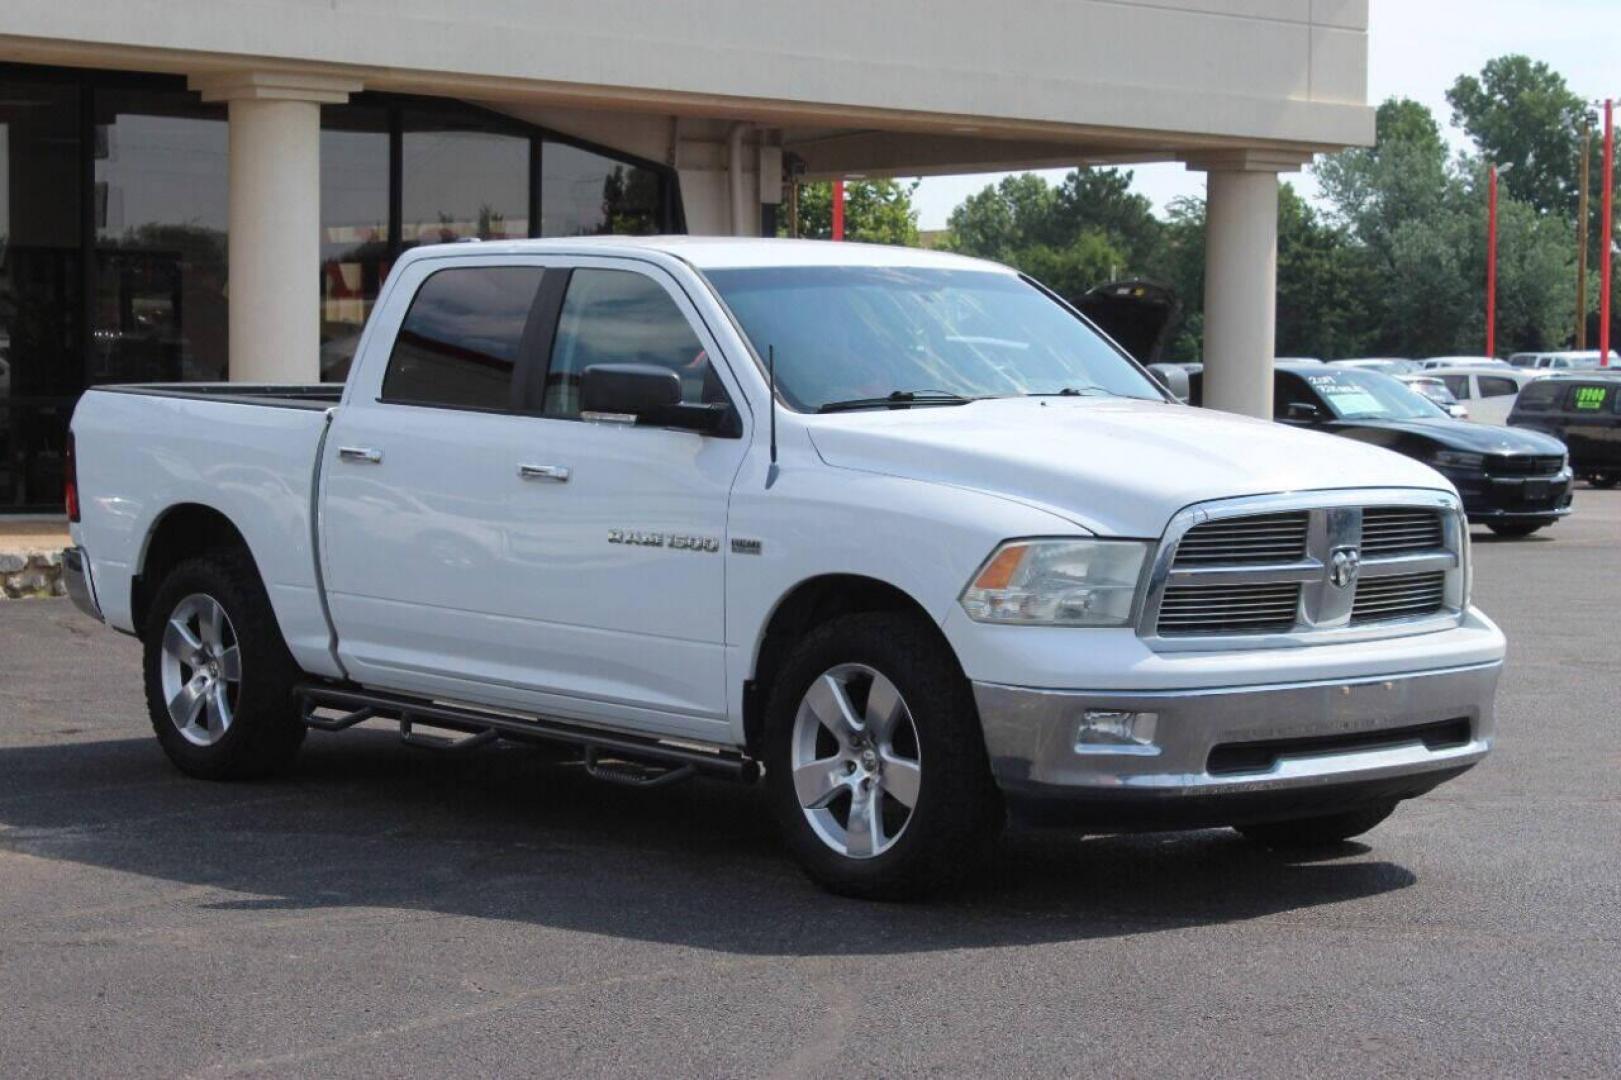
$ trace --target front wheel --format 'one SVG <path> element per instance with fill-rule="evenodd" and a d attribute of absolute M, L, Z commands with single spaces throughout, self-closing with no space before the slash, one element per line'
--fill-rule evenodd
<path fill-rule="evenodd" d="M 1521 538 L 1529 536 L 1545 526 L 1547 522 L 1489 522 L 1487 527 L 1497 535 L 1509 538 Z"/>
<path fill-rule="evenodd" d="M 1598 489 L 1609 489 L 1615 487 L 1618 482 L 1621 482 L 1621 478 L 1613 474 L 1607 474 L 1603 475 L 1596 475 L 1588 478 L 1588 482 L 1591 487 Z"/>
<path fill-rule="evenodd" d="M 874 613 L 843 616 L 816 629 L 793 650 L 771 692 L 764 734 L 768 797 L 785 840 L 810 878 L 834 893 L 872 899 L 908 899 L 948 885 L 971 872 L 988 852 L 1005 815 L 991 776 L 970 685 L 931 626 L 902 614 Z"/>
<path fill-rule="evenodd" d="M 1396 802 L 1388 802 L 1358 810 L 1329 815 L 1276 822 L 1235 826 L 1236 830 L 1246 838 L 1269 848 L 1284 850 L 1328 847 L 1370 831 L 1394 813 Z"/>
<path fill-rule="evenodd" d="M 300 673 L 285 644 L 252 560 L 240 552 L 216 552 L 181 562 L 159 586 L 143 631 L 146 696 L 155 733 L 169 758 L 185 774 L 207 779 L 237 779 L 261 776 L 285 767 L 297 753 L 307 729 L 298 716 L 293 690 Z"/>

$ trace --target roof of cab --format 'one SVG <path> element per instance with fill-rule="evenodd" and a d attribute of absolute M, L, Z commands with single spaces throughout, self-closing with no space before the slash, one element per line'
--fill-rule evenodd
<path fill-rule="evenodd" d="M 1012 274 L 1016 272 L 1000 264 L 949 253 L 889 245 L 813 240 L 678 236 L 595 236 L 503 241 L 464 242 L 422 246 L 406 252 L 408 258 L 501 254 L 636 255 L 654 251 L 678 258 L 700 269 L 714 269 L 810 266 L 908 267 L 991 271 Z"/>

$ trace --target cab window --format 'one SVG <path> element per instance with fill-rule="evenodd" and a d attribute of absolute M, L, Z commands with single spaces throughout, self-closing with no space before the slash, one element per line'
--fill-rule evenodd
<path fill-rule="evenodd" d="M 1478 380 L 1481 398 L 1486 398 L 1512 395 L 1518 393 L 1519 385 L 1514 380 L 1498 376 L 1479 376 Z"/>
<path fill-rule="evenodd" d="M 1441 376 L 1442 380 L 1454 397 L 1460 400 L 1465 400 L 1471 397 L 1469 385 L 1469 377 L 1465 375 L 1454 374 Z"/>
<path fill-rule="evenodd" d="M 561 309 L 544 386 L 542 413 L 553 418 L 579 418 L 580 375 L 592 364 L 615 363 L 651 364 L 674 372 L 681 378 L 684 404 L 717 404 L 728 400 L 706 352 L 683 313 L 664 289 L 650 278 L 635 271 L 579 269 L 572 273 Z"/>
<path fill-rule="evenodd" d="M 1538 380 L 1527 384 L 1520 392 L 1515 405 L 1516 409 L 1524 411 L 1545 411 L 1553 409 L 1561 389 L 1558 383 Z"/>
<path fill-rule="evenodd" d="M 420 285 L 397 336 L 384 377 L 381 397 L 384 402 L 504 411 L 511 406 L 513 373 L 520 353 L 527 321 L 543 274 L 540 267 L 506 266 L 451 268 L 435 272 Z"/>
<path fill-rule="evenodd" d="M 1328 417 L 1319 398 L 1301 377 L 1291 372 L 1279 371 L 1275 373 L 1274 398 L 1274 419 L 1283 420 L 1290 419 L 1290 406 L 1296 404 L 1306 404 L 1318 409 L 1320 418 L 1327 419 Z"/>

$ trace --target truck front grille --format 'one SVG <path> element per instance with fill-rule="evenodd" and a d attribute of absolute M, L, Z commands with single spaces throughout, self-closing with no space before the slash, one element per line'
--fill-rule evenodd
<path fill-rule="evenodd" d="M 1364 511 L 1362 529 L 1361 552 L 1363 556 L 1396 554 L 1439 549 L 1444 546 L 1443 522 L 1440 514 L 1432 510 L 1395 507 L 1376 507 Z"/>
<path fill-rule="evenodd" d="M 1161 634 L 1265 633 L 1290 630 L 1296 625 L 1301 587 L 1298 583 L 1251 586 L 1180 586 L 1167 589 L 1160 607 L 1159 626 Z"/>
<path fill-rule="evenodd" d="M 1167 533 L 1145 603 L 1139 632 L 1162 648 L 1237 648 L 1257 635 L 1289 635 L 1309 641 L 1354 627 L 1377 634 L 1378 625 L 1460 613 L 1463 605 L 1463 520 L 1455 504 L 1445 496 L 1400 492 L 1370 492 L 1366 506 L 1356 502 L 1353 494 L 1326 493 L 1321 504 L 1272 510 L 1283 498 L 1249 499 L 1238 505 L 1257 507 L 1254 513 L 1195 508 L 1180 515 Z M 1392 625 L 1388 633 L 1404 633 L 1406 625 Z"/>
<path fill-rule="evenodd" d="M 1395 576 L 1365 581 L 1358 585 L 1350 620 L 1353 625 L 1386 620 L 1408 618 L 1431 614 L 1442 609 L 1445 595 L 1445 575 L 1442 571 Z"/>
<path fill-rule="evenodd" d="M 1175 565 L 1180 567 L 1207 564 L 1280 563 L 1295 561 L 1305 554 L 1309 515 L 1304 511 L 1251 516 L 1209 522 L 1195 526 L 1185 534 L 1177 549 Z"/>

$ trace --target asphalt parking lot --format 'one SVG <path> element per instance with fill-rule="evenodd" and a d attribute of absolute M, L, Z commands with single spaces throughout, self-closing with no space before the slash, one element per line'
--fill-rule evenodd
<path fill-rule="evenodd" d="M 1045 1074 L 1266 1075 L 1615 1075 L 1621 1050 L 1621 492 L 1580 489 L 1575 517 L 1528 541 L 1500 542 L 1476 530 L 1476 599 L 1510 635 L 1496 753 L 1480 768 L 1401 811 L 1367 838 L 1308 862 L 1265 854 L 1225 831 L 1100 838 L 1031 832 L 1010 834 L 992 875 L 969 893 L 927 906 L 878 906 L 828 897 L 807 884 L 776 846 L 756 792 L 711 783 L 640 792 L 601 784 L 514 747 L 455 757 L 415 752 L 380 730 L 312 735 L 295 775 L 277 782 L 226 786 L 188 780 L 170 769 L 151 736 L 139 693 L 137 644 L 81 617 L 63 600 L 0 605 L 0 1076 L 770 1075 Z"/>

